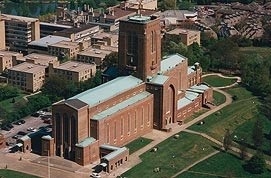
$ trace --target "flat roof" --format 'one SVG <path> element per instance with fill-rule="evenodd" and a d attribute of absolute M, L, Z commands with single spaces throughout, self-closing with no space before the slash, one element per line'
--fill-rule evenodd
<path fill-rule="evenodd" d="M 199 95 L 199 94 L 194 92 L 188 91 L 186 91 L 185 96 L 186 98 L 192 101 L 194 101 Z"/>
<path fill-rule="evenodd" d="M 18 16 L 5 14 L 1 14 L 2 19 L 15 21 L 28 22 L 32 22 L 39 21 L 39 19 L 35 18 L 26 17 L 22 16 Z"/>
<path fill-rule="evenodd" d="M 183 62 L 186 58 L 183 56 L 179 54 L 172 54 L 174 55 L 166 56 L 165 56 L 163 60 L 161 62 L 161 71 L 162 73 L 170 70 L 174 68 L 179 64 Z"/>
<path fill-rule="evenodd" d="M 60 36 L 50 35 L 45 37 L 44 37 L 38 40 L 33 41 L 28 44 L 28 45 L 33 46 L 49 47 L 47 46 L 50 45 L 63 41 L 71 41 L 71 39 L 69 38 L 64 37 Z"/>
<path fill-rule="evenodd" d="M 179 100 L 178 101 L 177 105 L 177 109 L 180 109 L 189 104 L 193 102 L 192 101 L 188 99 L 185 97 Z"/>
<path fill-rule="evenodd" d="M 162 85 L 170 78 L 167 76 L 161 75 L 157 75 L 152 79 L 151 79 L 150 83 Z"/>
<path fill-rule="evenodd" d="M 9 56 L 10 57 L 14 55 L 22 55 L 24 54 L 16 52 L 10 51 L 6 51 L 0 50 L 0 56 Z"/>
<path fill-rule="evenodd" d="M 195 34 L 200 33 L 200 31 L 187 29 L 181 28 L 176 28 L 170 31 L 166 32 L 168 34 Z"/>
<path fill-rule="evenodd" d="M 151 93 L 144 91 L 146 92 L 139 93 L 139 94 L 132 97 L 122 102 L 117 104 L 114 106 L 99 113 L 93 116 L 92 120 L 100 120 L 105 118 L 111 115 L 112 115 L 117 112 L 132 105 L 137 102 L 142 100 L 151 95 Z"/>
<path fill-rule="evenodd" d="M 104 57 L 112 52 L 112 51 L 105 50 L 101 49 L 93 48 L 89 48 L 85 49 L 85 50 L 78 53 L 78 55 L 80 55 L 94 57 L 104 58 Z"/>
<path fill-rule="evenodd" d="M 75 146 L 83 148 L 86 147 L 96 141 L 96 139 L 92 137 L 87 137 L 89 138 L 86 138 L 81 142 L 75 145 Z"/>
<path fill-rule="evenodd" d="M 87 25 L 82 25 L 79 27 L 68 28 L 61 31 L 60 32 L 60 33 L 64 33 L 69 34 L 81 32 L 87 30 L 91 30 L 93 28 L 99 28 L 99 25 L 89 24 L 85 24 Z"/>
<path fill-rule="evenodd" d="M 61 66 L 54 67 L 54 69 L 63 70 L 76 72 L 80 72 L 85 70 L 90 69 L 94 67 L 96 67 L 96 65 L 94 64 L 90 64 L 78 62 L 72 61 L 68 61 L 66 62 L 59 65 Z"/>
<path fill-rule="evenodd" d="M 136 87 L 142 84 L 144 82 L 143 81 L 135 77 L 131 76 L 122 76 L 110 81 L 103 84 L 92 89 L 90 89 L 75 96 L 69 99 L 78 99 L 86 103 L 90 106 L 92 106 L 109 99 L 119 94 Z"/>
<path fill-rule="evenodd" d="M 7 70 L 16 71 L 27 73 L 36 73 L 41 71 L 45 71 L 46 66 L 39 65 L 31 63 L 25 62 L 24 61 L 23 63 L 16 65 L 13 67 Z"/>
<path fill-rule="evenodd" d="M 78 42 L 66 41 L 62 41 L 64 40 L 60 41 L 59 42 L 48 45 L 49 46 L 63 48 L 67 48 L 65 49 L 69 48 L 67 49 L 74 48 L 75 48 L 79 46 L 79 43 Z"/>
<path fill-rule="evenodd" d="M 136 16 L 128 17 L 129 21 L 144 22 L 150 21 L 152 19 L 148 16 L 144 16 L 134 15 Z"/>
<path fill-rule="evenodd" d="M 51 62 L 56 61 L 59 59 L 55 56 L 54 56 L 43 54 L 35 53 L 31 53 L 31 54 L 24 56 L 26 60 L 29 59 L 34 61 L 36 65 L 37 64 L 44 65 L 48 65 L 50 61 Z"/>
<path fill-rule="evenodd" d="M 102 158 L 103 159 L 105 159 L 109 161 L 121 154 L 127 150 L 129 150 L 125 147 L 121 147 L 123 148 L 120 148 L 110 153 Z"/>
<path fill-rule="evenodd" d="M 31 138 L 27 135 L 24 136 L 20 138 L 19 139 L 23 141 L 25 141 Z"/>
<path fill-rule="evenodd" d="M 73 28 L 73 26 L 67 25 L 57 24 L 53 23 L 41 22 L 40 23 L 41 27 L 42 25 L 47 26 L 57 27 L 68 28 Z"/>
<path fill-rule="evenodd" d="M 195 85 L 187 89 L 187 91 L 190 91 L 198 93 L 204 93 L 204 91 L 210 88 L 208 85 L 204 84 L 197 84 L 199 85 Z"/>

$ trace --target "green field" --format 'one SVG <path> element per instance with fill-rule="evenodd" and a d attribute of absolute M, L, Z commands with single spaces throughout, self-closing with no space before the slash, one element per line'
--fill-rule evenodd
<path fill-rule="evenodd" d="M 215 105 L 219 105 L 224 103 L 226 100 L 225 94 L 224 96 L 222 93 L 215 91 L 213 91 L 213 98 L 214 98 L 213 102 Z"/>
<path fill-rule="evenodd" d="M 214 87 L 221 87 L 230 85 L 236 82 L 238 80 L 236 79 L 228 79 L 213 75 L 212 76 L 208 76 L 203 78 L 203 80 L 202 78 L 203 82 L 205 82 Z"/>
<path fill-rule="evenodd" d="M 232 154 L 220 152 L 212 157 L 198 164 L 182 174 L 176 177 L 179 178 L 215 178 L 220 177 L 251 178 L 269 178 L 271 173 L 267 170 L 262 174 L 259 175 L 255 174 L 249 174 L 251 173 L 245 171 L 242 166 L 246 163 L 238 158 L 239 155 L 231 153 Z"/>
<path fill-rule="evenodd" d="M 153 140 L 141 137 L 133 141 L 126 145 L 124 146 L 128 148 L 129 148 L 129 153 L 130 155 L 136 151 L 142 148 L 147 145 L 151 142 L 153 141 Z"/>
<path fill-rule="evenodd" d="M 148 151 L 141 155 L 142 162 L 123 174 L 122 176 L 131 178 L 146 177 L 150 178 L 163 177 L 169 177 L 173 175 L 182 169 L 198 160 L 199 159 L 211 153 L 216 150 L 217 145 L 204 138 L 200 136 L 182 132 L 178 134 L 181 136 L 177 139 L 173 137 L 169 138 L 157 145 L 159 151 L 155 152 Z M 162 170 L 159 172 L 154 172 L 154 168 L 157 168 L 158 167 Z"/>
<path fill-rule="evenodd" d="M 39 177 L 35 176 L 19 172 L 11 170 L 5 169 L 0 169 L 0 177 L 3 178 L 37 178 Z"/>
<path fill-rule="evenodd" d="M 271 48 L 265 47 L 242 47 L 238 49 L 240 50 L 240 51 L 245 54 L 252 55 L 259 55 L 264 58 L 267 57 L 271 57 Z"/>
<path fill-rule="evenodd" d="M 229 129 L 231 132 L 248 121 L 252 119 L 258 114 L 258 110 L 257 106 L 259 103 L 258 99 L 253 96 L 250 92 L 244 92 L 245 88 L 237 87 L 239 88 L 228 89 L 229 93 L 235 93 L 238 99 L 236 101 L 213 114 L 210 115 L 204 119 L 205 123 L 204 125 L 193 125 L 188 129 L 194 130 L 199 132 L 203 132 L 217 139 L 218 140 L 222 141 L 226 129 Z M 240 95 L 237 94 L 240 93 Z"/>
<path fill-rule="evenodd" d="M 200 111 L 196 112 L 191 116 L 185 119 L 184 122 L 185 123 L 187 123 L 198 117 L 203 114 L 207 112 L 208 111 L 210 110 L 203 108 L 202 108 Z"/>
<path fill-rule="evenodd" d="M 20 94 L 16 97 L 14 97 L 15 101 L 15 103 L 12 103 L 13 98 L 5 99 L 7 100 L 0 101 L 0 106 L 6 110 L 8 112 L 13 112 L 13 111 L 16 106 L 16 105 L 21 106 L 25 104 L 25 100 L 22 98 L 27 95 L 22 93 Z"/>

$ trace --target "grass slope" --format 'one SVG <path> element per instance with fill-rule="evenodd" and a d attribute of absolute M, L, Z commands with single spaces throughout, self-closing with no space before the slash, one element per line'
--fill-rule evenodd
<path fill-rule="evenodd" d="M 228 79 L 213 75 L 212 76 L 208 76 L 203 78 L 203 80 L 202 78 L 203 82 L 205 82 L 214 87 L 221 87 L 230 85 L 236 82 L 238 80 L 234 79 Z"/>
<path fill-rule="evenodd" d="M 129 153 L 130 155 L 140 149 L 147 145 L 151 142 L 153 141 L 153 140 L 141 137 L 133 141 L 126 145 L 124 146 L 128 148 L 129 148 Z"/>
<path fill-rule="evenodd" d="M 215 105 L 219 105 L 224 103 L 226 100 L 226 99 L 225 95 L 222 94 L 216 91 L 213 91 L 213 98 L 214 98 L 213 102 Z"/>
<path fill-rule="evenodd" d="M 148 151 L 141 155 L 142 162 L 123 174 L 122 176 L 131 178 L 146 177 L 150 178 L 165 177 L 170 177 L 182 169 L 198 160 L 199 159 L 211 153 L 215 150 L 216 145 L 208 140 L 197 135 L 190 134 L 183 132 L 179 133 L 180 137 L 178 140 L 172 137 L 169 138 L 157 145 L 159 151 L 153 152 Z M 161 171 L 156 173 L 153 170 L 158 167 L 161 168 Z"/>

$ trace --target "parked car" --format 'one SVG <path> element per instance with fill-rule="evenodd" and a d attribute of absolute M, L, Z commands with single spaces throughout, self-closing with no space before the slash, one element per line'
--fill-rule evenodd
<path fill-rule="evenodd" d="M 40 115 L 40 114 L 36 112 L 36 113 L 31 114 L 31 116 L 35 117 L 39 117 Z"/>
<path fill-rule="evenodd" d="M 97 178 L 101 178 L 101 177 L 97 172 L 96 174 L 95 172 L 91 174 L 90 177 Z"/>
<path fill-rule="evenodd" d="M 10 131 L 12 129 L 6 126 L 5 126 L 1 128 L 3 129 L 2 130 Z"/>
<path fill-rule="evenodd" d="M 19 121 L 15 121 L 17 122 L 14 122 L 14 124 L 19 125 L 23 124 Z"/>
<path fill-rule="evenodd" d="M 49 119 L 44 119 L 44 123 L 49 124 L 51 124 L 51 118 L 47 118 Z"/>
<path fill-rule="evenodd" d="M 43 111 L 41 110 L 36 112 L 41 115 L 44 115 L 47 114 Z"/>
<path fill-rule="evenodd" d="M 29 127 L 31 128 L 27 128 L 27 131 L 36 132 L 38 130 L 35 128 Z"/>
<path fill-rule="evenodd" d="M 22 135 L 23 136 L 27 134 L 26 132 L 20 131 L 16 134 L 18 135 Z"/>
<path fill-rule="evenodd" d="M 23 125 L 25 122 L 25 120 L 21 120 L 23 119 L 19 120 Z"/>
<path fill-rule="evenodd" d="M 16 139 L 20 138 L 19 137 L 19 135 L 15 135 L 11 138 Z"/>
<path fill-rule="evenodd" d="M 10 123 L 6 125 L 8 126 L 6 127 L 13 128 L 15 127 Z"/>

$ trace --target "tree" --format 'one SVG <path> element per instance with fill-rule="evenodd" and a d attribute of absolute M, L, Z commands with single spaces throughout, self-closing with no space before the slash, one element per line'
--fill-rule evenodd
<path fill-rule="evenodd" d="M 252 137 L 254 144 L 255 148 L 259 150 L 261 150 L 263 142 L 264 134 L 263 129 L 263 125 L 262 121 L 258 118 L 255 123 L 254 126 L 253 130 Z"/>
<path fill-rule="evenodd" d="M 240 145 L 240 158 L 243 160 L 245 160 L 247 156 L 247 149 L 246 144 L 247 140 L 246 137 L 242 137 L 244 138 L 241 138 Z"/>
<path fill-rule="evenodd" d="M 176 0 L 162 0 L 159 4 L 159 9 L 163 11 L 167 10 L 171 10 L 176 9 Z"/>
<path fill-rule="evenodd" d="M 118 52 L 113 52 L 105 56 L 104 61 L 103 59 L 103 64 L 106 68 L 107 67 L 117 66 L 118 62 Z"/>
<path fill-rule="evenodd" d="M 226 152 L 228 149 L 229 149 L 232 144 L 232 139 L 231 138 L 229 129 L 226 129 L 225 136 L 224 134 L 223 146 Z"/>
<path fill-rule="evenodd" d="M 250 160 L 248 161 L 246 165 L 244 165 L 245 170 L 253 174 L 260 174 L 264 172 L 266 168 L 266 164 L 264 159 L 261 153 L 257 153 L 256 155 L 252 156 Z"/>

